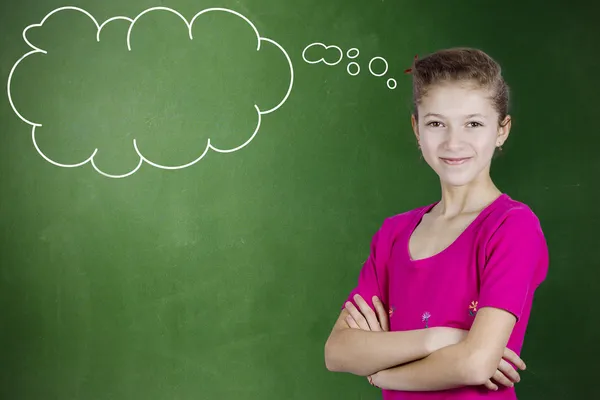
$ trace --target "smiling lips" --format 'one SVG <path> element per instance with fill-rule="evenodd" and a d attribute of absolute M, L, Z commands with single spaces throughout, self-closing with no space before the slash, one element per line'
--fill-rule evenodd
<path fill-rule="evenodd" d="M 444 157 L 440 157 L 440 158 L 445 164 L 452 165 L 459 165 L 463 164 L 471 158 L 472 157 L 465 157 L 459 158 L 455 157 L 449 158 Z"/>

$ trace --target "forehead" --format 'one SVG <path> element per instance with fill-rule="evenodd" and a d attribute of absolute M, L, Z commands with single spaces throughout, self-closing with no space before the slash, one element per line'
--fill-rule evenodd
<path fill-rule="evenodd" d="M 455 83 L 448 83 L 437 85 L 428 89 L 427 94 L 423 97 L 420 106 L 420 114 L 432 113 L 441 114 L 448 117 L 466 115 L 478 113 L 489 116 L 496 114 L 492 102 L 490 90 L 472 85 Z"/>

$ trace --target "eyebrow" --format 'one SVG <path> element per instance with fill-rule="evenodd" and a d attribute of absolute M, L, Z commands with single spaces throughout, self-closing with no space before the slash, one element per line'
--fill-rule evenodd
<path fill-rule="evenodd" d="M 440 114 L 432 113 L 427 113 L 423 118 L 430 117 L 444 118 L 444 116 Z M 485 118 L 485 116 L 479 113 L 474 113 L 476 114 L 470 114 L 465 117 L 467 118 L 480 117 Z"/>

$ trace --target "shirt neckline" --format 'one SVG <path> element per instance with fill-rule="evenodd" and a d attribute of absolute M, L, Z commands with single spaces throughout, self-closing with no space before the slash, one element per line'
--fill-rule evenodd
<path fill-rule="evenodd" d="M 480 211 L 479 213 L 463 231 L 457 236 L 453 242 L 437 253 L 425 258 L 417 259 L 413 259 L 410 253 L 409 244 L 412 236 L 417 227 L 421 222 L 424 215 L 432 210 L 439 202 L 439 200 L 429 205 L 422 208 L 413 219 L 404 238 L 404 253 L 409 262 L 413 264 L 422 264 L 436 259 L 442 256 L 456 246 L 477 224 L 500 200 L 507 197 L 506 193 L 501 193 L 500 195 Z"/>

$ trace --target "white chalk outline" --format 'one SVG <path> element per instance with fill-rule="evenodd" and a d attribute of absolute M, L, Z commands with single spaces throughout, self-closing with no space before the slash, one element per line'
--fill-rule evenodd
<path fill-rule="evenodd" d="M 347 58 L 352 59 L 354 59 L 358 57 L 360 53 L 359 49 L 357 48 L 350 48 L 346 53 Z M 349 53 L 353 51 L 356 51 L 356 55 L 352 56 Z"/>
<path fill-rule="evenodd" d="M 397 85 L 397 81 L 395 79 L 391 78 L 389 78 L 386 83 L 387 87 L 392 90 L 396 89 Z M 390 82 L 393 82 L 394 84 L 394 86 L 392 87 L 390 86 Z"/>
<path fill-rule="evenodd" d="M 357 76 L 360 72 L 360 65 L 358 63 L 354 62 L 350 62 L 347 66 L 347 72 L 352 76 Z M 354 73 L 354 74 L 350 72 L 350 67 L 351 65 L 355 65 L 358 68 L 356 73 Z"/>
<path fill-rule="evenodd" d="M 32 126 L 32 141 L 39 154 L 48 162 L 59 167 L 69 168 L 80 167 L 89 162 L 98 173 L 110 178 L 123 178 L 131 175 L 137 171 L 144 162 L 157 168 L 168 170 L 173 170 L 185 168 L 195 164 L 205 156 L 209 149 L 219 153 L 232 153 L 248 145 L 254 138 L 258 132 L 261 124 L 262 116 L 273 112 L 280 108 L 287 100 L 293 87 L 294 75 L 293 67 L 290 57 L 283 47 L 273 40 L 266 37 L 261 37 L 255 25 L 247 18 L 238 12 L 225 8 L 208 8 L 198 12 L 188 23 L 184 16 L 172 8 L 164 7 L 154 7 L 144 10 L 133 19 L 122 16 L 111 17 L 100 25 L 90 13 L 78 7 L 70 6 L 65 6 L 53 10 L 44 17 L 40 23 L 27 26 L 23 31 L 22 36 L 24 40 L 33 50 L 25 54 L 15 62 L 9 74 L 7 84 L 7 93 L 10 105 L 17 116 L 26 123 Z M 259 51 L 262 41 L 275 45 L 284 55 L 290 68 L 290 83 L 283 100 L 273 108 L 263 111 L 255 104 L 254 106 L 257 112 L 258 119 L 256 127 L 251 137 L 241 145 L 232 149 L 219 149 L 212 145 L 209 137 L 205 149 L 199 157 L 187 164 L 175 166 L 166 166 L 155 163 L 146 158 L 139 149 L 137 140 L 133 138 L 133 146 L 140 159 L 136 167 L 129 172 L 121 175 L 108 174 L 99 169 L 93 160 L 98 152 L 97 147 L 86 160 L 73 164 L 62 164 L 51 159 L 42 152 L 37 143 L 35 135 L 36 126 L 41 128 L 42 124 L 30 121 L 21 115 L 14 104 L 11 93 L 11 83 L 13 74 L 20 62 L 29 56 L 38 53 L 47 54 L 47 51 L 38 48 L 30 43 L 26 36 L 28 30 L 35 27 L 41 27 L 51 15 L 64 10 L 71 10 L 80 12 L 89 17 L 97 27 L 96 42 L 100 42 L 100 34 L 105 25 L 116 20 L 125 20 L 131 22 L 127 34 L 127 49 L 131 52 L 130 37 L 133 26 L 141 16 L 152 11 L 167 11 L 175 14 L 181 18 L 188 28 L 189 38 L 193 41 L 192 30 L 194 22 L 200 15 L 210 12 L 217 11 L 229 13 L 240 17 L 250 25 L 257 37 L 257 51 Z"/>
<path fill-rule="evenodd" d="M 372 75 L 376 77 L 380 77 L 386 74 L 388 70 L 388 64 L 386 60 L 382 57 L 377 56 L 372 58 L 369 63 L 369 70 Z M 385 64 L 385 69 L 383 73 L 379 74 L 375 74 L 372 69 L 372 65 L 373 61 L 377 60 L 378 59 L 382 60 Z"/>
<path fill-rule="evenodd" d="M 316 64 L 322 62 L 327 65 L 332 66 L 339 64 L 342 60 L 344 54 L 340 47 L 333 45 L 328 45 L 328 46 L 324 44 L 319 42 L 314 42 L 316 43 L 312 43 L 305 48 L 302 53 L 302 57 L 304 61 L 310 64 Z M 313 46 L 320 46 L 325 48 L 325 50 L 332 48 L 336 49 L 339 53 L 339 59 L 334 63 L 330 63 L 326 61 L 324 57 L 323 57 L 318 60 L 314 61 L 310 61 L 306 58 L 305 54 L 308 49 Z"/>

